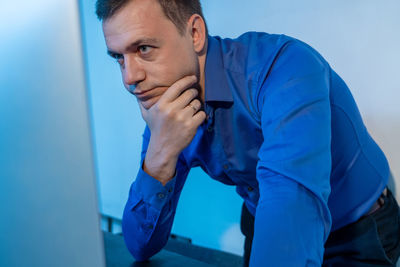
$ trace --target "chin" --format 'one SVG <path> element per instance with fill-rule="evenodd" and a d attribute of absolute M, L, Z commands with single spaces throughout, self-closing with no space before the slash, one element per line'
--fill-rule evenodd
<path fill-rule="evenodd" d="M 160 97 L 155 97 L 148 100 L 140 102 L 142 103 L 140 104 L 147 110 L 151 108 L 152 106 L 156 104 Z"/>

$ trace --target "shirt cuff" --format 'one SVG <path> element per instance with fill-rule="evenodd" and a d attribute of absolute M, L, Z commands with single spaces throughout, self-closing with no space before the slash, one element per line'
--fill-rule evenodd
<path fill-rule="evenodd" d="M 172 196 L 174 191 L 176 181 L 177 171 L 174 177 L 163 187 L 162 183 L 145 172 L 142 167 L 143 163 L 142 161 L 141 167 L 139 171 L 136 179 L 133 185 L 133 190 L 135 194 L 140 195 L 145 203 L 147 203 L 158 210 L 161 210 L 163 207 Z"/>

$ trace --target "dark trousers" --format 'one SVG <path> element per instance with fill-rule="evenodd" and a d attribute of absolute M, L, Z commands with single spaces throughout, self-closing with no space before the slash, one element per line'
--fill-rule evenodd
<path fill-rule="evenodd" d="M 398 204 L 389 189 L 387 196 L 383 196 L 384 202 L 383 206 L 376 211 L 359 219 L 358 221 L 330 233 L 325 245 L 324 257 L 322 266 L 326 267 L 335 266 L 396 266 L 396 262 L 400 255 L 400 210 Z M 254 232 L 254 218 L 243 203 L 241 218 L 241 232 L 245 235 L 244 254 L 244 267 L 249 266 L 251 249 Z M 267 262 L 265 266 L 269 266 Z"/>

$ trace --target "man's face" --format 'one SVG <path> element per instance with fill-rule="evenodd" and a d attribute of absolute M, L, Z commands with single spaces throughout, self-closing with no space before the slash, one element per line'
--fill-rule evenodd
<path fill-rule="evenodd" d="M 142 104 L 144 108 L 149 109 L 173 83 L 187 75 L 195 75 L 199 76 L 199 65 L 197 55 L 194 50 L 190 31 L 185 31 L 183 37 L 178 31 L 173 22 L 166 18 L 159 3 L 155 0 L 132 0 L 125 6 L 110 18 L 103 23 L 103 29 L 107 46 L 110 55 L 117 59 L 120 66 L 124 85 L 130 92 L 135 94 L 137 98 Z"/>

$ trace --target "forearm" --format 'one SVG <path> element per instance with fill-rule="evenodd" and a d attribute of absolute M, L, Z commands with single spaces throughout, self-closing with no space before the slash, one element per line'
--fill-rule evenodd
<path fill-rule="evenodd" d="M 325 236 L 330 219 L 325 216 L 320 203 L 313 194 L 302 186 L 289 179 L 277 177 L 269 177 L 270 181 L 263 182 L 260 186 L 260 198 L 256 212 L 254 237 L 252 247 L 250 266 L 254 267 L 263 266 L 321 266 L 323 257 Z"/>
<path fill-rule="evenodd" d="M 177 154 L 167 150 L 163 147 L 159 145 L 155 144 L 155 142 L 150 139 L 144 162 L 142 167 L 145 172 L 155 179 L 161 182 L 163 186 L 175 176 L 176 167 L 178 159 L 179 154 Z"/>
<path fill-rule="evenodd" d="M 165 186 L 155 179 L 147 174 L 141 169 L 136 180 L 132 185 L 129 193 L 129 197 L 124 210 L 122 225 L 124 238 L 128 249 L 135 258 L 140 261 L 145 260 L 149 258 L 162 249 L 168 239 L 171 229 L 179 196 L 188 172 L 187 168 L 182 164 L 177 164 L 176 174 Z"/>

